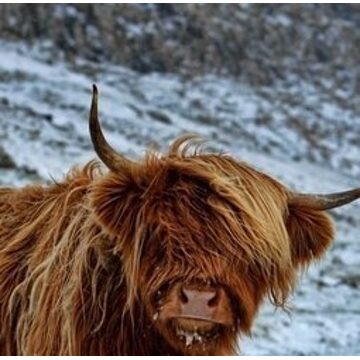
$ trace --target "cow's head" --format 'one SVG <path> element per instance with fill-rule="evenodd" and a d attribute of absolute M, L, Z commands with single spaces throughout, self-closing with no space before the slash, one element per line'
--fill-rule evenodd
<path fill-rule="evenodd" d="M 149 152 L 142 162 L 134 162 L 115 152 L 105 140 L 99 125 L 97 110 L 97 93 L 95 87 L 90 118 L 90 131 L 97 154 L 111 171 L 94 185 L 92 193 L 92 205 L 100 226 L 116 241 L 115 249 L 121 256 L 126 280 L 128 304 L 130 308 L 135 301 L 144 304 L 146 316 L 160 335 L 173 349 L 186 354 L 220 354 L 233 353 L 238 333 L 249 333 L 252 322 L 260 304 L 268 296 L 276 306 L 283 306 L 295 283 L 297 270 L 322 255 L 332 241 L 334 235 L 332 223 L 325 210 L 349 203 L 360 196 L 360 188 L 339 194 L 325 195 L 310 195 L 294 193 L 274 179 L 227 155 L 207 154 L 190 150 L 191 139 L 183 138 L 175 142 L 167 155 L 156 155 Z"/>

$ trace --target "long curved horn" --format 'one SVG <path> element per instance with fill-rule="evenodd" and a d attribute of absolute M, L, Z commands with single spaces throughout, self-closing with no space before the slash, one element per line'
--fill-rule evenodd
<path fill-rule="evenodd" d="M 304 206 L 311 208 L 315 210 L 327 210 L 342 206 L 354 201 L 355 200 L 360 198 L 360 188 L 356 188 L 351 190 L 337 193 L 327 194 L 310 194 L 294 193 L 290 198 L 288 202 L 290 206 L 293 205 Z"/>
<path fill-rule="evenodd" d="M 98 116 L 98 91 L 96 85 L 93 85 L 93 93 L 90 113 L 89 122 L 89 128 L 92 142 L 94 146 L 95 151 L 99 157 L 109 169 L 115 172 L 124 170 L 129 168 L 134 163 L 122 155 L 117 153 L 107 142 L 104 136 L 99 123 Z"/>

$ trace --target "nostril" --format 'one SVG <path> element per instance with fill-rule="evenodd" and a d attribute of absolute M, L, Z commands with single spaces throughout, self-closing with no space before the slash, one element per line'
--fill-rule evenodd
<path fill-rule="evenodd" d="M 184 288 L 180 288 L 179 294 L 179 298 L 182 303 L 184 304 L 188 303 L 189 300 L 184 290 L 182 289 Z"/>
<path fill-rule="evenodd" d="M 212 297 L 209 299 L 207 303 L 209 307 L 214 307 L 218 305 L 219 301 L 219 296 L 218 292 L 214 292 Z"/>

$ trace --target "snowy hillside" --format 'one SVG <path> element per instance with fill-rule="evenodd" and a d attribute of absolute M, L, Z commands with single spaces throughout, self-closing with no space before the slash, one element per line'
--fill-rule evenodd
<path fill-rule="evenodd" d="M 210 140 L 209 146 L 215 149 L 224 150 L 252 164 L 301 191 L 328 192 L 339 191 L 360 185 L 360 111 L 357 99 L 352 99 L 350 90 L 334 90 L 330 81 L 307 82 L 294 75 L 278 81 L 270 86 L 254 87 L 212 75 L 200 76 L 190 79 L 175 75 L 153 74 L 141 75 L 126 68 L 104 63 L 99 64 L 77 59 L 71 64 L 50 61 L 47 53 L 20 43 L 16 44 L 0 41 L 0 185 L 20 185 L 35 181 L 48 182 L 50 177 L 61 178 L 71 166 L 84 163 L 95 156 L 89 139 L 87 123 L 92 83 L 97 83 L 100 91 L 100 108 L 101 120 L 108 139 L 118 150 L 137 158 L 149 144 L 164 149 L 172 139 L 185 132 L 195 132 Z M 335 244 L 324 260 L 310 269 L 302 278 L 291 303 L 292 316 L 266 305 L 259 315 L 251 339 L 241 340 L 241 352 L 247 354 L 315 355 L 320 354 L 360 354 L 360 201 L 356 203 L 334 211 L 338 232 Z"/>

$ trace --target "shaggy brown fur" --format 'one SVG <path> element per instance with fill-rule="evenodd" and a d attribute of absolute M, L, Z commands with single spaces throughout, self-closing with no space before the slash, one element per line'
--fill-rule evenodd
<path fill-rule="evenodd" d="M 283 307 L 295 284 L 298 268 L 321 256 L 333 240 L 333 226 L 326 213 L 287 205 L 290 191 L 278 182 L 253 168 L 226 155 L 202 153 L 191 144 L 191 139 L 177 140 L 167 154 L 159 156 L 151 152 L 134 167 L 122 173 L 103 173 L 95 161 L 82 168 L 72 171 L 63 182 L 46 187 L 30 186 L 20 189 L 2 189 L 0 193 L 0 355 L 102 355 L 193 354 L 192 349 L 181 345 L 167 326 L 154 318 L 158 304 L 157 295 L 166 300 L 166 291 L 173 283 L 201 279 L 222 285 L 232 302 L 234 325 L 198 352 L 204 354 L 235 354 L 237 335 L 247 334 L 261 302 L 268 296 L 276 306 Z"/>

